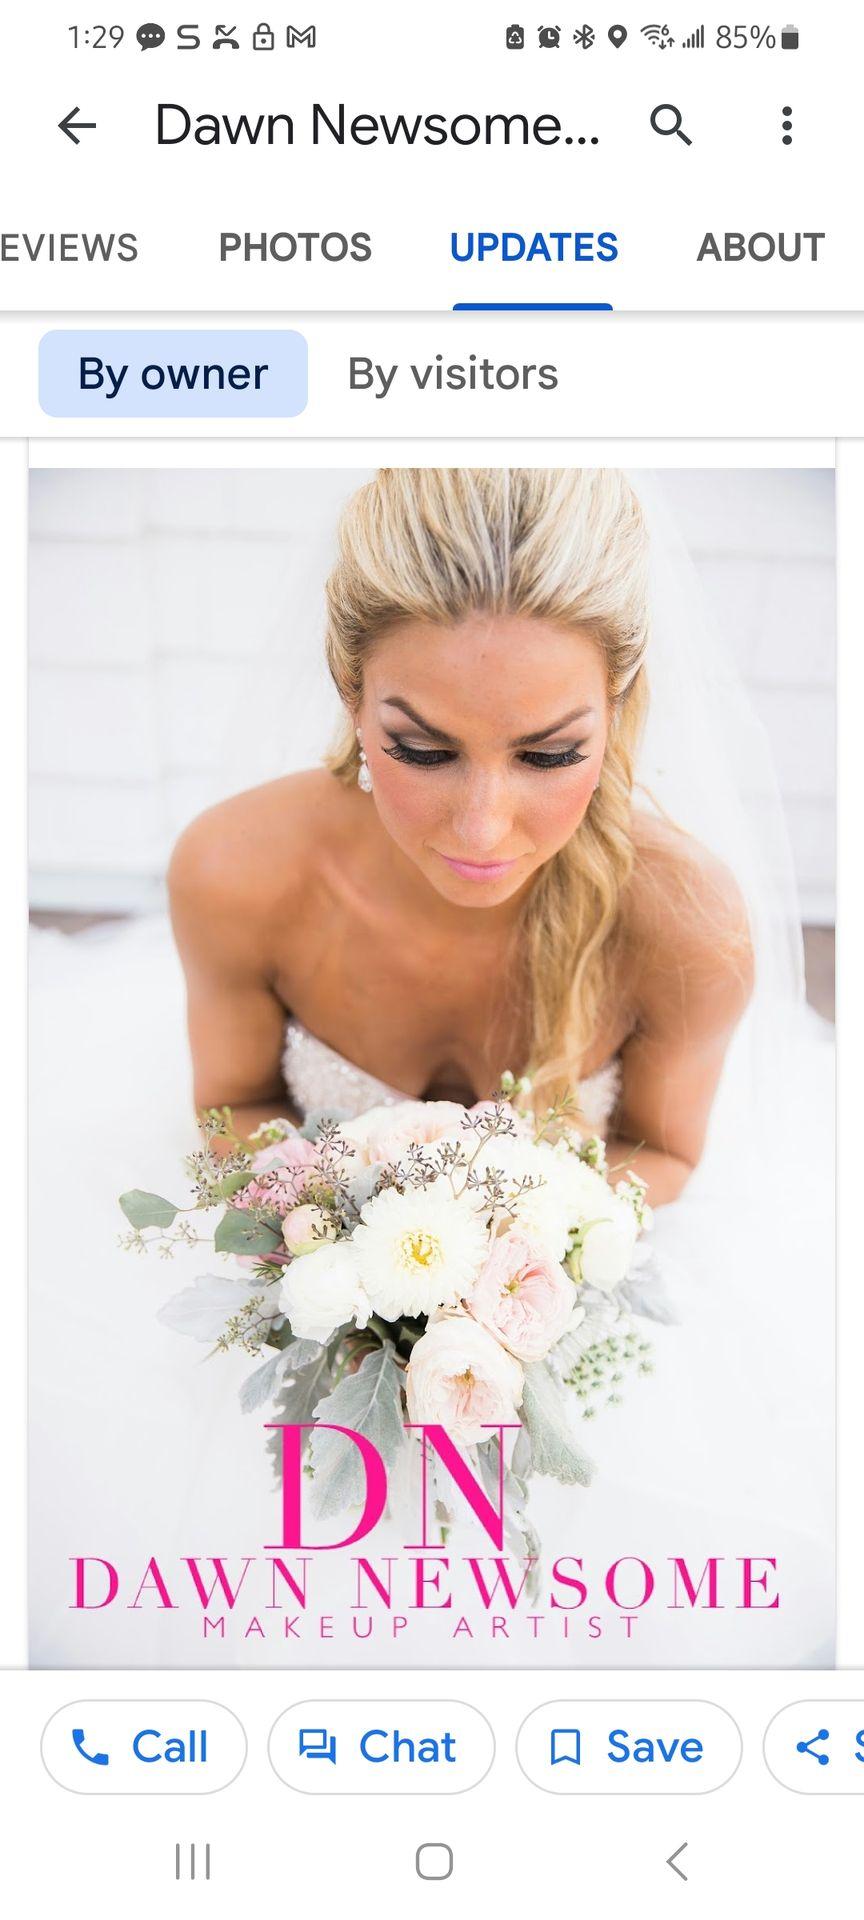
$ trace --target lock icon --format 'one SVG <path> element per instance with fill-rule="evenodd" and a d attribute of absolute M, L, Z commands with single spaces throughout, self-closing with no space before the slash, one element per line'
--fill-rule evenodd
<path fill-rule="evenodd" d="M 253 50 L 262 50 L 271 51 L 275 49 L 275 35 L 267 23 L 261 22 L 253 34 Z"/>

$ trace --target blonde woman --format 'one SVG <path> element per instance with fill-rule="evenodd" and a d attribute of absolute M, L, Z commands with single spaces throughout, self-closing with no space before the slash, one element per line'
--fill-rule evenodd
<path fill-rule="evenodd" d="M 186 830 L 174 854 L 169 882 L 175 931 L 186 974 L 196 1107 L 229 1105 L 244 1136 L 265 1119 L 323 1108 L 343 1115 L 408 1096 L 471 1101 L 494 1091 L 505 1068 L 530 1075 L 538 1105 L 576 1088 L 584 1122 L 607 1134 L 610 1162 L 626 1162 L 647 1184 L 654 1205 L 676 1199 L 699 1159 L 727 1045 L 751 993 L 752 951 L 746 911 L 734 878 L 712 854 L 634 794 L 636 759 L 650 681 L 646 530 L 639 502 L 625 476 L 612 470 L 383 470 L 347 504 L 328 590 L 327 661 L 345 710 L 345 736 L 327 766 L 267 783 L 215 807 Z"/>

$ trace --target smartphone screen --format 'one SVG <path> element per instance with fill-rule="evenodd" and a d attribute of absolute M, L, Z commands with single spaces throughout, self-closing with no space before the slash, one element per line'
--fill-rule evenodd
<path fill-rule="evenodd" d="M 499 9 L 324 6 L 307 19 L 78 19 L 52 1 L 8 23 L 0 121 L 0 444 L 5 622 L 8 1275 L 3 1408 L 7 1541 L 0 1615 L 6 1886 L 16 1909 L 77 1892 L 141 1915 L 168 1901 L 227 1914 L 276 1893 L 329 1914 L 419 1898 L 459 1914 L 556 1889 L 659 1915 L 687 1889 L 707 1917 L 753 1888 L 802 1917 L 849 1886 L 864 1755 L 857 1417 L 856 984 L 862 320 L 855 186 L 860 25 L 837 5 L 770 21 L 513 18 Z"/>

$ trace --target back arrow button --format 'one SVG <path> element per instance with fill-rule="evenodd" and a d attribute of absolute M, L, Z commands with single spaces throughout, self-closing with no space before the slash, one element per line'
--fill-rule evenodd
<path fill-rule="evenodd" d="M 681 1854 L 686 1850 L 688 1843 L 684 1842 L 667 1859 L 666 1863 L 682 1880 L 687 1881 L 688 1877 L 681 1867 L 676 1864 Z"/>
<path fill-rule="evenodd" d="M 80 144 L 79 137 L 79 131 L 85 129 L 95 129 L 96 123 L 80 121 L 75 118 L 81 110 L 77 105 L 58 124 L 60 130 L 76 144 Z"/>

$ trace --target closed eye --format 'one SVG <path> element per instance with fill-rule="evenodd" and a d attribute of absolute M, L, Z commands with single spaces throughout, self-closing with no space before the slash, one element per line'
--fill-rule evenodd
<path fill-rule="evenodd" d="M 535 750 L 524 750 L 519 756 L 523 763 L 542 770 L 576 765 L 587 759 L 588 755 L 580 749 L 580 745 L 577 744 L 569 748 L 551 752 L 542 752 Z"/>
<path fill-rule="evenodd" d="M 399 762 L 413 766 L 432 768 L 449 764 L 459 757 L 454 750 L 436 749 L 423 750 L 413 748 L 395 738 L 391 747 L 382 749 L 388 756 Z"/>
<path fill-rule="evenodd" d="M 436 768 L 453 763 L 458 757 L 457 751 L 449 749 L 421 749 L 413 747 L 391 735 L 392 745 L 383 749 L 388 756 L 401 763 L 417 767 Z M 568 748 L 550 752 L 528 749 L 520 751 L 518 758 L 523 765 L 542 771 L 573 766 L 582 763 L 588 756 L 581 748 L 581 742 Z"/>

